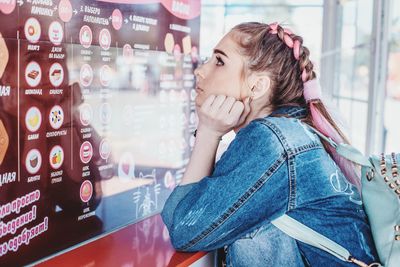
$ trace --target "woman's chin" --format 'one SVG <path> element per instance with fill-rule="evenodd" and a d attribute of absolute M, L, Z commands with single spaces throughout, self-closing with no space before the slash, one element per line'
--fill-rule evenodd
<path fill-rule="evenodd" d="M 204 100 L 198 95 L 197 97 L 196 95 L 195 102 L 196 107 L 201 107 L 202 103 L 203 105 Z"/>

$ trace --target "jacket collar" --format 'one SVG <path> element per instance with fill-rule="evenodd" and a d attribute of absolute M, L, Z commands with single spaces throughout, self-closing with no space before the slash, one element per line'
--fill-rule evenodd
<path fill-rule="evenodd" d="M 281 106 L 279 107 L 270 114 L 269 117 L 288 117 L 292 118 L 301 119 L 305 118 L 307 115 L 307 110 L 305 107 L 297 106 L 291 106 L 285 105 L 287 106 Z"/>

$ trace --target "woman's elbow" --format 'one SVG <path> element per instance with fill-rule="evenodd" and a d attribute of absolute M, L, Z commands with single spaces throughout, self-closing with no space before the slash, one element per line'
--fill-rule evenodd
<path fill-rule="evenodd" d="M 185 251 L 184 248 L 185 244 L 188 242 L 187 237 L 184 232 L 171 228 L 173 229 L 169 229 L 169 234 L 171 243 L 175 250 L 181 251 Z"/>

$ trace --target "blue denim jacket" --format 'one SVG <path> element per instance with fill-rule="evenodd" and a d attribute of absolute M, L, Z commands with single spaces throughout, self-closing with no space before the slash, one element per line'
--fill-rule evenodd
<path fill-rule="evenodd" d="M 353 256 L 367 263 L 375 262 L 377 258 L 370 230 L 358 190 L 348 182 L 338 167 L 325 150 L 318 137 L 307 129 L 299 119 L 304 118 L 306 109 L 298 107 L 283 107 L 272 113 L 286 114 L 291 118 L 270 116 L 254 120 L 238 132 L 236 136 L 215 166 L 213 173 L 198 182 L 176 187 L 167 200 L 161 215 L 169 231 L 173 246 L 180 251 L 210 251 L 225 246 L 227 253 L 227 266 L 354 266 L 353 264 L 344 262 L 321 250 L 292 239 L 269 222 L 285 213 L 347 248 Z"/>

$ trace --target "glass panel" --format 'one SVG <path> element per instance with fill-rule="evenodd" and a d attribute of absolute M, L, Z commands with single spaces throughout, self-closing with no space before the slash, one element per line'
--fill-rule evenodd
<path fill-rule="evenodd" d="M 334 51 L 330 51 L 330 53 L 336 54 L 336 63 L 334 76 L 336 77 L 335 85 L 333 91 L 333 96 L 349 126 L 350 138 L 354 145 L 361 151 L 365 151 L 367 116 L 367 110 L 369 83 L 369 74 L 371 55 L 370 50 L 373 13 L 373 0 L 363 1 L 359 0 L 357 1 L 340 1 L 341 5 L 340 8 L 342 16 L 339 19 L 337 26 L 340 31 L 340 36 L 339 47 Z"/>
<path fill-rule="evenodd" d="M 341 115 L 345 118 L 344 127 L 344 131 L 347 135 L 350 140 L 352 145 L 353 145 L 360 150 L 363 150 L 365 145 L 366 139 L 366 135 L 367 119 L 360 119 L 361 114 L 367 114 L 368 104 L 366 103 L 356 101 L 349 99 L 340 99 L 338 106 Z"/>
<path fill-rule="evenodd" d="M 191 150 L 190 139 L 194 126 L 194 80 L 193 69 L 198 60 L 200 17 L 200 3 L 191 0 L 183 10 L 191 10 L 183 17 L 161 3 L 141 4 L 119 4 L 115 1 L 59 1 L 24 1 L 20 6 L 14 1 L 2 1 L 0 19 L 0 258 L 0 266 L 23 266 L 151 216 L 160 212 L 166 199 L 181 178 Z"/>
<path fill-rule="evenodd" d="M 386 136 L 384 146 L 387 153 L 396 151 L 400 152 L 400 140 L 399 136 L 400 130 L 400 124 L 398 119 L 400 112 L 400 2 L 392 0 L 390 8 L 391 14 L 389 33 L 389 44 L 388 67 L 387 85 L 385 102 L 384 121 Z"/>

